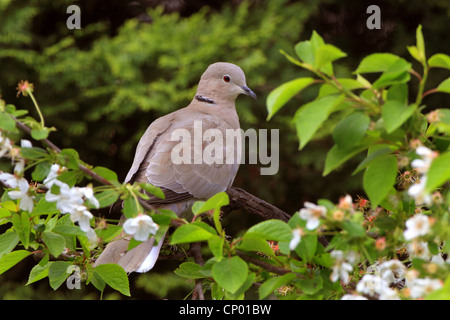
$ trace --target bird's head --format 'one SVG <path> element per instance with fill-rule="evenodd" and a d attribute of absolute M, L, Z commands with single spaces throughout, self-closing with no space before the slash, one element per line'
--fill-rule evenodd
<path fill-rule="evenodd" d="M 256 94 L 247 86 L 244 71 L 238 66 L 230 63 L 222 62 L 216 62 L 218 63 L 211 64 L 203 74 L 198 85 L 197 94 L 214 101 L 216 100 L 230 100 L 234 101 L 238 95 L 243 94 L 250 96 L 256 100 Z"/>

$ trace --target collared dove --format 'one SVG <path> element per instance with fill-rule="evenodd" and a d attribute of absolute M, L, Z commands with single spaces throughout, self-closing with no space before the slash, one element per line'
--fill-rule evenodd
<path fill-rule="evenodd" d="M 219 192 L 226 191 L 232 184 L 239 168 L 241 150 L 235 140 L 232 147 L 234 154 L 232 162 L 225 160 L 227 144 L 223 143 L 223 161 L 219 163 L 208 163 L 195 161 L 195 152 L 200 150 L 193 145 L 195 139 L 191 139 L 192 152 L 190 157 L 191 163 L 174 163 L 172 156 L 172 149 L 181 141 L 172 137 L 175 130 L 181 129 L 195 136 L 195 125 L 201 123 L 202 134 L 209 129 L 219 130 L 225 139 L 227 128 L 240 133 L 239 119 L 235 107 L 235 101 L 238 95 L 245 94 L 257 99 L 255 93 L 247 87 L 244 73 L 240 67 L 230 63 L 220 62 L 210 65 L 202 75 L 194 98 L 188 106 L 166 115 L 155 120 L 144 133 L 137 147 L 133 163 L 125 179 L 126 183 L 141 182 L 150 183 L 161 188 L 165 194 L 165 199 L 151 197 L 149 203 L 156 208 L 170 209 L 180 216 L 190 211 L 193 203 L 198 200 L 204 200 Z M 131 250 L 127 251 L 130 237 L 125 235 L 109 243 L 96 261 L 94 266 L 107 263 L 116 263 L 122 266 L 127 273 L 134 272 L 146 272 L 152 269 L 158 258 L 163 239 L 155 246 L 155 239 L 151 237 Z M 211 141 L 201 138 L 201 151 L 202 153 Z"/>

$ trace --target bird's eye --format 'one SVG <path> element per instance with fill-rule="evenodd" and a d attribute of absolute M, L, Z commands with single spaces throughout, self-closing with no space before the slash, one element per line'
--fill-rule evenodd
<path fill-rule="evenodd" d="M 223 79 L 225 82 L 230 82 L 231 79 L 229 75 L 225 75 L 224 74 Z"/>

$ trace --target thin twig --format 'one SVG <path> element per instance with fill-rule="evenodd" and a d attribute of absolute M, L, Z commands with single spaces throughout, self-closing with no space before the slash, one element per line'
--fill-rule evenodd
<path fill-rule="evenodd" d="M 191 243 L 191 255 L 193 256 L 195 263 L 203 267 L 204 263 L 201 252 L 201 242 Z M 200 279 L 196 279 L 195 281 L 195 285 L 192 296 L 192 300 L 205 300 L 204 293 L 203 294 L 202 280 Z"/>

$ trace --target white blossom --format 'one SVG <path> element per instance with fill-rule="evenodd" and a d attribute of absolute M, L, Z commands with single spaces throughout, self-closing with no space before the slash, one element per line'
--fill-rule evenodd
<path fill-rule="evenodd" d="M 432 203 L 432 199 L 431 195 L 425 192 L 425 190 L 427 178 L 428 177 L 424 176 L 420 179 L 420 182 L 412 185 L 408 190 L 408 194 L 415 199 L 416 204 L 419 205 L 425 204 L 429 205 Z"/>
<path fill-rule="evenodd" d="M 405 239 L 408 241 L 413 239 L 427 234 L 430 230 L 430 226 L 429 219 L 426 215 L 420 214 L 416 214 L 416 215 L 406 221 L 406 229 L 403 234 Z"/>
<path fill-rule="evenodd" d="M 332 268 L 332 272 L 330 276 L 330 281 L 334 282 L 340 279 L 345 284 L 349 284 L 349 273 L 353 271 L 353 266 L 349 263 L 355 263 L 356 259 L 356 254 L 352 251 L 350 251 L 344 255 L 343 251 L 339 250 L 333 250 L 330 255 L 334 260 L 334 264 Z"/>
<path fill-rule="evenodd" d="M 24 139 L 21 139 L 21 147 L 24 148 L 30 148 L 32 147 L 32 143 L 28 140 Z"/>
<path fill-rule="evenodd" d="M 12 188 L 16 188 L 20 179 L 21 178 L 17 178 L 15 175 L 8 173 L 1 172 L 0 175 L 0 181 L 1 181 L 9 187 Z"/>
<path fill-rule="evenodd" d="M 369 300 L 365 297 L 360 295 L 354 294 L 346 294 L 340 299 L 343 300 Z"/>
<path fill-rule="evenodd" d="M 55 179 L 53 184 L 57 185 L 60 190 L 59 194 L 54 194 L 49 190 L 46 194 L 46 200 L 49 202 L 56 202 L 56 206 L 62 214 L 68 213 L 72 213 L 77 205 L 82 205 L 84 201 L 82 197 L 84 195 L 76 188 L 70 188 L 67 184 Z"/>
<path fill-rule="evenodd" d="M 426 260 L 430 259 L 430 254 L 427 243 L 423 241 L 415 240 L 408 244 L 407 249 L 410 256 L 413 257 L 420 258 Z"/>
<path fill-rule="evenodd" d="M 441 281 L 437 279 L 423 278 L 425 279 L 417 278 L 409 282 L 408 286 L 410 290 L 410 296 L 415 299 L 420 298 L 436 290 L 440 289 L 443 285 Z"/>
<path fill-rule="evenodd" d="M 123 229 L 128 235 L 133 235 L 135 240 L 142 241 L 146 241 L 149 237 L 150 234 L 155 234 L 159 228 L 157 224 L 153 222 L 152 218 L 149 215 L 141 214 L 136 217 L 128 219 L 124 222 Z"/>
<path fill-rule="evenodd" d="M 0 158 L 6 155 L 10 155 L 10 153 L 13 148 L 13 147 L 9 138 L 2 136 L 1 131 L 0 133 Z"/>
<path fill-rule="evenodd" d="M 291 251 L 296 249 L 296 248 L 301 241 L 301 237 L 303 233 L 301 229 L 299 228 L 292 230 L 292 234 L 293 238 L 291 240 L 289 244 L 289 247 Z"/>
<path fill-rule="evenodd" d="M 59 174 L 60 168 L 59 164 L 52 164 L 50 171 L 46 178 L 45 178 L 43 182 L 45 186 L 49 189 L 51 189 L 51 188 L 55 182 L 55 181 Z"/>
<path fill-rule="evenodd" d="M 19 159 L 16 163 L 14 169 L 14 173 L 18 175 L 22 175 L 24 171 L 25 165 L 25 160 L 23 159 Z"/>
<path fill-rule="evenodd" d="M 48 202 L 56 202 L 56 206 L 62 214 L 70 214 L 70 217 L 73 222 L 78 224 L 81 230 L 90 234 L 93 239 L 94 234 L 90 230 L 90 220 L 94 217 L 85 204 L 86 201 L 98 208 L 99 204 L 98 200 L 95 198 L 93 190 L 91 187 L 70 187 L 67 184 L 56 179 L 59 166 L 54 164 L 51 169 L 51 172 L 47 178 L 47 184 L 55 185 L 59 187 L 59 194 L 53 194 L 50 189 L 47 193 L 45 197 Z"/>
<path fill-rule="evenodd" d="M 30 196 L 28 192 L 29 190 L 29 185 L 26 179 L 22 178 L 18 180 L 18 184 L 19 190 L 9 191 L 8 194 L 10 198 L 15 200 L 20 199 L 20 201 L 19 208 L 26 211 L 30 212 L 33 210 L 34 204 L 34 196 Z"/>
<path fill-rule="evenodd" d="M 421 146 L 416 149 L 416 154 L 420 156 L 421 156 L 422 159 L 416 159 L 411 162 L 411 166 L 417 171 L 420 173 L 426 173 L 428 170 L 431 164 L 432 160 L 436 157 L 436 153 L 428 148 L 423 146 Z"/>
<path fill-rule="evenodd" d="M 88 240 L 90 243 L 91 248 L 93 248 L 97 245 L 98 239 L 97 235 L 94 229 L 90 228 L 86 231 L 86 235 L 88 239 Z"/>
<path fill-rule="evenodd" d="M 379 300 L 400 300 L 400 298 L 398 296 L 398 292 L 386 286 L 381 288 L 379 294 Z"/>
<path fill-rule="evenodd" d="M 52 185 L 57 185 L 60 190 L 59 194 L 54 194 L 49 191 L 46 194 L 46 200 L 49 202 L 57 202 L 56 207 L 63 213 L 72 213 L 78 210 L 76 206 L 83 205 L 86 199 L 93 205 L 98 208 L 100 204 L 94 195 L 92 187 L 82 187 L 84 188 L 76 187 L 69 187 L 67 184 L 56 179 L 53 179 Z"/>
<path fill-rule="evenodd" d="M 89 203 L 93 205 L 97 208 L 99 208 L 100 205 L 99 202 L 94 195 L 93 188 L 89 186 L 86 186 L 88 187 L 79 188 L 84 197 L 88 200 Z"/>
<path fill-rule="evenodd" d="M 406 268 L 404 264 L 401 261 L 394 259 L 382 263 L 379 268 L 379 271 L 381 278 L 388 282 L 389 284 L 394 283 L 394 284 L 398 283 L 404 279 L 405 278 Z"/>
<path fill-rule="evenodd" d="M 85 232 L 88 232 L 90 228 L 90 221 L 93 217 L 93 215 L 89 212 L 85 206 L 81 205 L 76 205 L 78 206 L 74 206 L 73 210 L 70 214 L 70 218 L 74 223 L 78 222 L 78 224 L 81 230 Z"/>
<path fill-rule="evenodd" d="M 388 288 L 388 283 L 379 276 L 375 275 L 365 274 L 358 283 L 356 287 L 356 290 L 361 293 L 369 296 L 373 296 L 381 294 L 384 289 Z"/>
<path fill-rule="evenodd" d="M 313 230 L 317 228 L 319 226 L 320 222 L 320 218 L 325 215 L 327 211 L 325 207 L 308 202 L 305 202 L 304 205 L 305 208 L 300 209 L 300 216 L 302 219 L 307 221 L 306 226 L 307 230 Z"/>
<path fill-rule="evenodd" d="M 433 160 L 437 155 L 437 153 L 423 146 L 419 146 L 416 150 L 417 155 L 421 156 L 421 159 L 416 159 L 411 162 L 411 166 L 418 172 L 422 175 L 419 183 L 412 185 L 408 190 L 408 194 L 415 199 L 416 203 L 420 205 L 424 204 L 430 205 L 432 201 L 431 195 L 425 192 L 425 188 L 427 179 L 426 175 L 430 167 Z"/>

